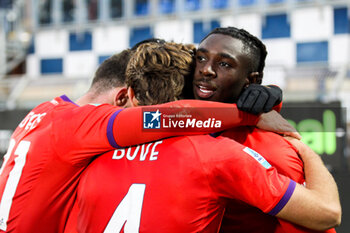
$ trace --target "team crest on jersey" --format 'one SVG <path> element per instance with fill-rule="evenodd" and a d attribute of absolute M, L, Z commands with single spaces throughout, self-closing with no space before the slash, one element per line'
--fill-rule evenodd
<path fill-rule="evenodd" d="M 247 147 L 246 147 L 242 150 L 245 152 L 255 159 L 257 161 L 264 167 L 267 169 L 271 167 L 271 165 L 267 162 L 265 158 L 255 151 Z"/>
<path fill-rule="evenodd" d="M 143 128 L 146 129 L 160 129 L 161 127 L 161 114 L 158 109 L 157 111 L 147 111 L 143 112 Z"/>

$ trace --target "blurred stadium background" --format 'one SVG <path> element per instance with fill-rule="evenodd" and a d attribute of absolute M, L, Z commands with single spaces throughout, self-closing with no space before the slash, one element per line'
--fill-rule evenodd
<path fill-rule="evenodd" d="M 344 0 L 106 0 L 0 0 L 0 159 L 6 152 L 9 138 L 14 128 L 29 110 L 41 102 L 63 94 L 75 99 L 87 90 L 95 70 L 104 59 L 146 38 L 157 37 L 180 42 L 197 44 L 212 29 L 219 26 L 234 26 L 245 29 L 263 40 L 268 50 L 264 80 L 264 84 L 277 84 L 284 90 L 284 115 L 294 122 L 298 130 L 304 131 L 303 140 L 322 156 L 338 183 L 343 207 L 343 223 L 336 231 L 340 233 L 350 233 L 350 155 L 349 142 L 350 114 L 346 114 L 350 107 L 350 1 Z"/>

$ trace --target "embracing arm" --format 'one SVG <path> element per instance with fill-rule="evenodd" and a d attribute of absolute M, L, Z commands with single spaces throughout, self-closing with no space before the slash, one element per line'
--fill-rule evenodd
<path fill-rule="evenodd" d="M 277 112 L 275 110 L 269 111 L 271 112 L 261 114 L 259 118 L 259 120 L 256 125 L 256 127 L 264 130 L 274 132 L 282 135 L 289 136 L 294 138 L 301 139 L 301 136 L 293 126 Z"/>
<path fill-rule="evenodd" d="M 324 165 L 320 157 L 307 146 L 300 141 L 292 138 L 287 139 L 297 148 L 304 163 L 304 167 L 306 183 L 306 187 L 297 184 L 297 185 L 290 199 L 283 209 L 275 216 L 315 230 L 325 230 L 339 225 L 341 221 L 341 208 L 337 186 L 332 176 Z"/>
<path fill-rule="evenodd" d="M 217 102 L 196 100 L 182 100 L 158 105 L 130 108 L 125 109 L 119 112 L 113 123 L 113 132 L 115 144 L 121 147 L 131 146 L 174 136 L 180 136 L 204 134 L 212 133 L 239 126 L 255 125 L 260 128 L 269 131 L 291 136 L 297 138 L 301 138 L 297 131 L 278 113 L 274 110 L 267 113 L 264 113 L 259 116 L 255 115 L 239 110 L 235 104 L 230 104 Z M 144 109 L 155 111 L 159 109 L 160 113 L 163 110 L 168 111 L 170 108 L 172 113 L 180 113 L 190 115 L 194 118 L 204 121 L 209 119 L 214 119 L 217 121 L 221 121 L 221 126 L 218 128 L 203 128 L 199 130 L 191 128 L 184 128 L 176 130 L 167 130 L 163 129 L 159 130 L 147 131 L 143 129 L 143 113 Z"/>
<path fill-rule="evenodd" d="M 113 133 L 115 141 L 118 146 L 124 147 L 157 140 L 173 136 L 191 135 L 200 134 L 206 134 L 220 131 L 241 125 L 255 125 L 259 117 L 239 110 L 238 110 L 235 104 L 229 104 L 216 102 L 195 100 L 181 100 L 179 101 L 171 102 L 164 104 L 149 106 L 130 108 L 125 109 L 119 112 L 114 121 L 113 126 Z M 221 127 L 217 128 L 204 128 L 200 130 L 192 129 L 192 128 L 176 130 L 166 130 L 164 129 L 148 131 L 143 129 L 143 111 L 144 109 L 156 111 L 158 108 L 161 113 L 165 111 L 171 110 L 172 113 L 180 113 L 190 115 L 194 118 L 204 120 L 210 119 L 209 118 L 221 121 Z"/>

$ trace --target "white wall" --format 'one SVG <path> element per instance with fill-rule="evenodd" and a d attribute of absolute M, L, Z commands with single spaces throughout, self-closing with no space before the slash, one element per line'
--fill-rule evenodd
<path fill-rule="evenodd" d="M 92 34 L 93 40 L 93 44 L 92 48 L 95 53 L 100 55 L 109 54 L 113 54 L 121 51 L 129 46 L 129 30 L 127 26 L 104 26 L 106 27 L 101 26 L 103 27 L 98 27 L 94 29 Z"/>
<path fill-rule="evenodd" d="M 327 40 L 333 33 L 333 8 L 329 7 L 315 7 L 311 8 L 298 9 L 292 12 L 290 16 L 291 24 L 291 36 L 294 40 L 307 42 L 308 41 L 316 41 Z"/>
<path fill-rule="evenodd" d="M 164 39 L 168 41 L 172 41 L 184 43 L 192 43 L 193 39 L 193 26 L 192 21 L 188 20 L 182 20 L 178 21 L 174 20 L 171 20 L 167 21 L 162 21 L 155 24 L 154 29 L 154 35 L 155 37 Z"/>

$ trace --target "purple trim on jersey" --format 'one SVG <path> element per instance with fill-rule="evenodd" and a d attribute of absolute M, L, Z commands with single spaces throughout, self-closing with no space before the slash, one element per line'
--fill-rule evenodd
<path fill-rule="evenodd" d="M 273 216 L 279 213 L 280 211 L 286 204 L 289 200 L 294 191 L 294 190 L 296 186 L 296 182 L 292 180 L 291 179 L 288 187 L 284 195 L 277 205 L 267 214 L 273 215 Z"/>
<path fill-rule="evenodd" d="M 120 147 L 116 142 L 114 138 L 113 129 L 114 121 L 117 116 L 123 109 L 121 109 L 117 111 L 113 113 L 114 114 L 110 117 L 107 127 L 107 137 L 110 144 L 111 145 L 116 148 L 120 148 Z"/>
<path fill-rule="evenodd" d="M 67 102 L 70 102 L 78 106 L 80 105 L 78 105 L 71 100 L 65 95 L 61 95 L 63 96 L 60 96 L 60 98 Z"/>

